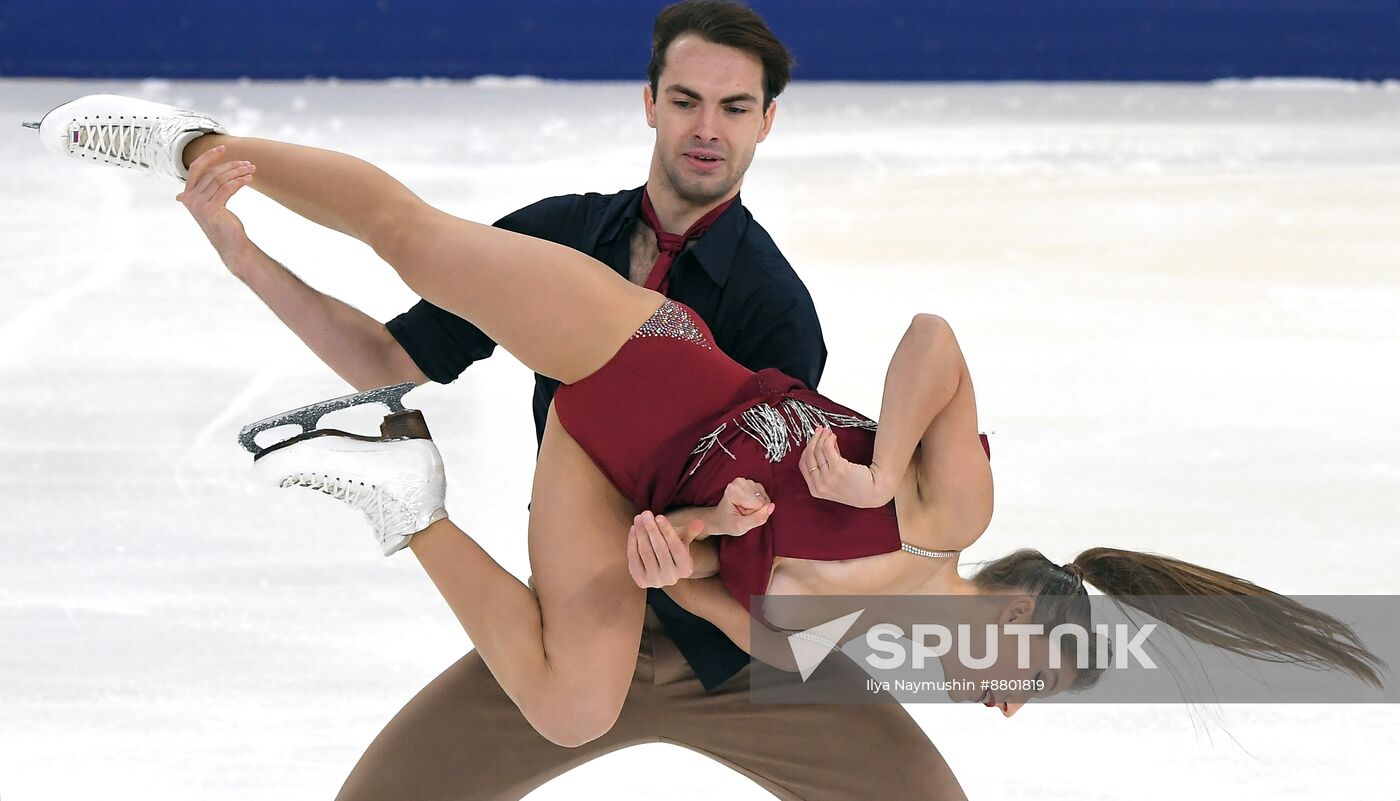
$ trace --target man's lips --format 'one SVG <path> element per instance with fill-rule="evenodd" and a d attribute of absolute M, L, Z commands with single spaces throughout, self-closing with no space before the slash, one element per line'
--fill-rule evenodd
<path fill-rule="evenodd" d="M 709 151 L 689 151 L 683 154 L 687 162 L 694 168 L 704 171 L 716 169 L 723 164 L 724 159 L 716 153 Z"/>

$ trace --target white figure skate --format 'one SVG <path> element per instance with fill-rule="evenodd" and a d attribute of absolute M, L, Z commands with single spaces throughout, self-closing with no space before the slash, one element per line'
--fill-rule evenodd
<path fill-rule="evenodd" d="M 270 417 L 244 427 L 239 435 L 240 444 L 253 453 L 257 470 L 284 488 L 301 487 L 319 491 L 359 509 L 366 515 L 386 557 L 406 546 L 413 535 L 446 516 L 444 507 L 445 483 L 443 464 L 420 411 L 403 408 L 401 399 L 415 384 L 407 383 L 325 401 Z M 316 429 L 316 424 L 326 413 L 371 403 L 385 403 L 391 411 L 382 422 L 380 437 L 358 435 L 333 429 Z M 254 441 L 258 433 L 285 425 L 300 425 L 302 432 L 265 449 Z"/>
<path fill-rule="evenodd" d="M 208 116 L 160 103 L 115 95 L 89 95 L 59 106 L 51 111 L 38 123 L 25 123 L 26 127 L 36 128 L 45 147 L 59 154 L 156 174 L 169 175 L 184 180 L 188 174 L 182 160 L 184 148 L 194 139 L 208 133 L 227 133 L 220 124 Z"/>

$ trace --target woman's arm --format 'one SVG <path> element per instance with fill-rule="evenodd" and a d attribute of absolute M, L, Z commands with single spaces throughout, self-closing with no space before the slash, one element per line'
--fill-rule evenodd
<path fill-rule="evenodd" d="M 776 507 L 761 484 L 750 479 L 739 477 L 729 483 L 720 502 L 714 507 L 685 507 L 672 510 L 666 513 L 678 529 L 683 530 L 693 521 L 700 520 L 702 526 L 695 539 L 704 539 L 714 536 L 740 536 L 765 523 Z"/>
<path fill-rule="evenodd" d="M 871 468 L 876 482 L 887 500 L 892 498 L 920 443 L 933 432 L 935 420 L 948 408 L 967 376 L 966 363 L 950 326 L 943 318 L 927 314 L 915 316 L 891 359 L 887 373 Z M 972 433 L 976 437 L 974 405 Z"/>
<path fill-rule="evenodd" d="M 801 463 L 809 488 L 814 496 L 859 507 L 877 507 L 888 503 L 894 496 L 917 448 L 931 430 L 934 422 L 954 398 L 966 374 L 966 365 L 948 322 L 934 315 L 916 314 L 893 355 L 887 373 L 872 462 L 869 466 L 853 464 L 840 456 L 834 433 L 820 428 L 804 450 Z"/>
<path fill-rule="evenodd" d="M 740 536 L 765 523 L 776 507 L 761 484 L 745 478 L 735 478 L 727 487 L 719 504 L 712 507 L 686 507 L 673 510 L 660 517 L 645 510 L 635 517 L 627 539 L 629 570 L 640 587 L 666 587 L 681 579 L 714 576 L 718 571 L 718 546 L 708 539 L 715 536 Z"/>

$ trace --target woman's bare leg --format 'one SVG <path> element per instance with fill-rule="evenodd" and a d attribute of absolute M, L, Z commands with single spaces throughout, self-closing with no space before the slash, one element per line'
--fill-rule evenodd
<path fill-rule="evenodd" d="M 561 745 L 577 745 L 605 734 L 618 715 L 631 683 L 645 610 L 645 592 L 630 581 L 623 542 L 635 511 L 562 427 L 551 409 L 537 464 L 531 504 L 529 543 L 534 591 L 497 565 L 476 543 L 445 519 L 413 537 L 409 545 L 443 596 L 501 686 L 539 733 Z"/>
<path fill-rule="evenodd" d="M 665 300 L 658 294 L 630 283 L 593 258 L 563 246 L 456 218 L 428 205 L 392 177 L 367 162 L 341 153 L 266 140 L 208 134 L 193 141 L 184 151 L 187 165 L 217 145 L 226 149 L 217 161 L 249 161 L 257 167 L 250 186 L 306 218 L 369 244 L 421 297 L 472 322 L 532 369 L 567 383 L 583 378 L 604 364 Z M 203 172 L 198 165 L 191 170 L 191 182 L 200 180 Z"/>

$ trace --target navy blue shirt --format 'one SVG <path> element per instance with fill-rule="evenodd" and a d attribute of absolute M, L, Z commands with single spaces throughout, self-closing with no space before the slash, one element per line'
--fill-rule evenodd
<path fill-rule="evenodd" d="M 750 370 L 777 368 L 815 389 L 828 356 L 810 294 L 764 229 L 738 201 L 722 214 L 705 234 L 686 249 L 671 266 L 668 296 L 693 308 L 710 327 L 719 348 Z M 498 227 L 558 243 L 588 254 L 605 263 L 626 279 L 630 272 L 630 245 L 635 226 L 639 223 L 642 188 L 610 195 L 590 194 L 547 198 L 513 213 L 494 223 Z M 388 323 L 387 328 L 426 376 L 438 383 L 452 382 L 471 362 L 491 356 L 496 344 L 474 325 L 423 300 Z M 683 610 L 661 590 L 648 590 L 648 602 L 707 690 L 720 685 L 748 663 L 748 656 L 710 623 Z M 537 437 L 542 439 L 548 409 L 559 383 L 538 374 L 533 402 Z"/>

